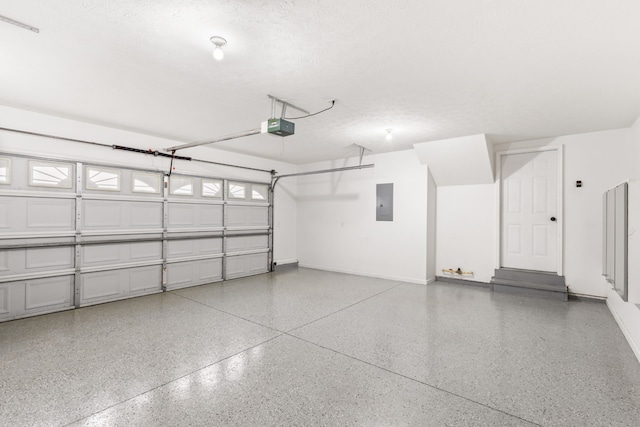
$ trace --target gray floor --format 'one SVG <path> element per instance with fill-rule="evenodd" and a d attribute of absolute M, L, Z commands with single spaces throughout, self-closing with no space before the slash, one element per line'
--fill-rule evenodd
<path fill-rule="evenodd" d="M 225 282 L 0 324 L 0 424 L 9 426 L 104 425 L 114 426 L 178 425 L 390 425 L 478 425 L 640 426 L 640 366 L 604 303 L 562 302 L 492 293 L 486 289 L 447 283 L 425 286 L 304 269 L 299 269 Z"/>

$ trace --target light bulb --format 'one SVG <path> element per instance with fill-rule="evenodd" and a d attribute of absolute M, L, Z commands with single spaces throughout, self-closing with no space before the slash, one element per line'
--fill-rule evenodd
<path fill-rule="evenodd" d="M 222 49 L 222 47 L 226 45 L 227 44 L 227 40 L 222 37 L 218 36 L 214 36 L 210 38 L 211 43 L 214 45 L 213 56 L 215 60 L 220 61 L 224 58 L 224 53 Z"/>
<path fill-rule="evenodd" d="M 386 129 L 387 134 L 386 135 L 385 139 L 387 140 L 385 141 L 392 141 L 393 137 L 392 133 L 393 129 Z"/>
<path fill-rule="evenodd" d="M 220 46 L 216 46 L 214 49 L 213 54 L 214 59 L 215 59 L 219 61 L 223 59 L 224 57 L 224 53 L 221 47 Z"/>

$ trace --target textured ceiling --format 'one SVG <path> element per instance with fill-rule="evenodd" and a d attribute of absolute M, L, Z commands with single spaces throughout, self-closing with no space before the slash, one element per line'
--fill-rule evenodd
<path fill-rule="evenodd" d="M 216 144 L 218 148 L 296 163 L 356 156 L 355 142 L 378 153 L 411 148 L 414 143 L 485 133 L 495 142 L 506 142 L 630 126 L 640 113 L 640 3 L 636 0 L 482 0 L 322 0 L 259 1 L 255 0 L 67 0 L 60 2 L 40 0 L 0 0 L 0 14 L 40 28 L 39 35 L 0 21 L 0 104 L 23 108 L 190 142 L 208 140 L 255 128 L 271 114 L 270 93 L 313 112 L 329 106 L 328 100 L 337 99 L 335 108 L 320 115 L 296 121 L 296 134 L 286 139 L 263 134 Z M 212 60 L 211 35 L 227 37 L 224 62 Z M 393 142 L 384 141 L 385 128 L 394 128 Z M 289 108 L 288 115 L 299 114 Z"/>

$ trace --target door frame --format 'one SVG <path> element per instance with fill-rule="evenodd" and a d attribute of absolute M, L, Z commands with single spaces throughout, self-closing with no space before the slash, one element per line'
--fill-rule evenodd
<path fill-rule="evenodd" d="M 496 269 L 501 268 L 502 248 L 502 161 L 504 156 L 519 154 L 536 153 L 550 151 L 555 151 L 557 158 L 557 211 L 556 215 L 557 221 L 557 230 L 556 234 L 557 248 L 557 275 L 563 276 L 564 272 L 563 259 L 564 248 L 563 241 L 564 201 L 563 190 L 564 184 L 563 165 L 563 145 L 555 146 L 538 147 L 519 149 L 511 149 L 500 151 L 495 153 L 496 165 L 496 219 Z"/>

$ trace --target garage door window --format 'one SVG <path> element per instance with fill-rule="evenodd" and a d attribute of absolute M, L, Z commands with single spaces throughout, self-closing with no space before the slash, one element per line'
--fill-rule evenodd
<path fill-rule="evenodd" d="M 267 200 L 267 196 L 268 188 L 266 185 L 254 184 L 252 186 L 252 193 L 251 199 L 254 200 L 261 201 L 265 201 Z"/>
<path fill-rule="evenodd" d="M 0 158 L 0 184 L 10 184 L 11 182 L 11 163 L 10 159 L 4 158 Z"/>
<path fill-rule="evenodd" d="M 246 197 L 246 184 L 242 183 L 232 182 L 229 183 L 228 198 L 231 199 L 245 199 Z"/>
<path fill-rule="evenodd" d="M 159 194 L 161 191 L 161 176 L 157 174 L 138 172 L 132 172 L 132 179 L 133 182 L 132 187 L 133 192 L 153 194 Z"/>
<path fill-rule="evenodd" d="M 170 194 L 175 195 L 183 195 L 192 196 L 193 194 L 194 187 L 192 178 L 188 177 L 170 176 Z"/>
<path fill-rule="evenodd" d="M 29 162 L 29 185 L 32 186 L 52 187 L 61 188 L 72 188 L 72 165 L 63 163 L 55 163 Z"/>
<path fill-rule="evenodd" d="M 202 179 L 202 197 L 208 197 L 221 198 L 223 194 L 222 188 L 223 188 L 221 180 L 210 180 Z"/>
<path fill-rule="evenodd" d="M 120 191 L 120 171 L 114 169 L 110 169 L 94 167 L 86 167 L 86 189 L 89 190 L 116 191 Z"/>

